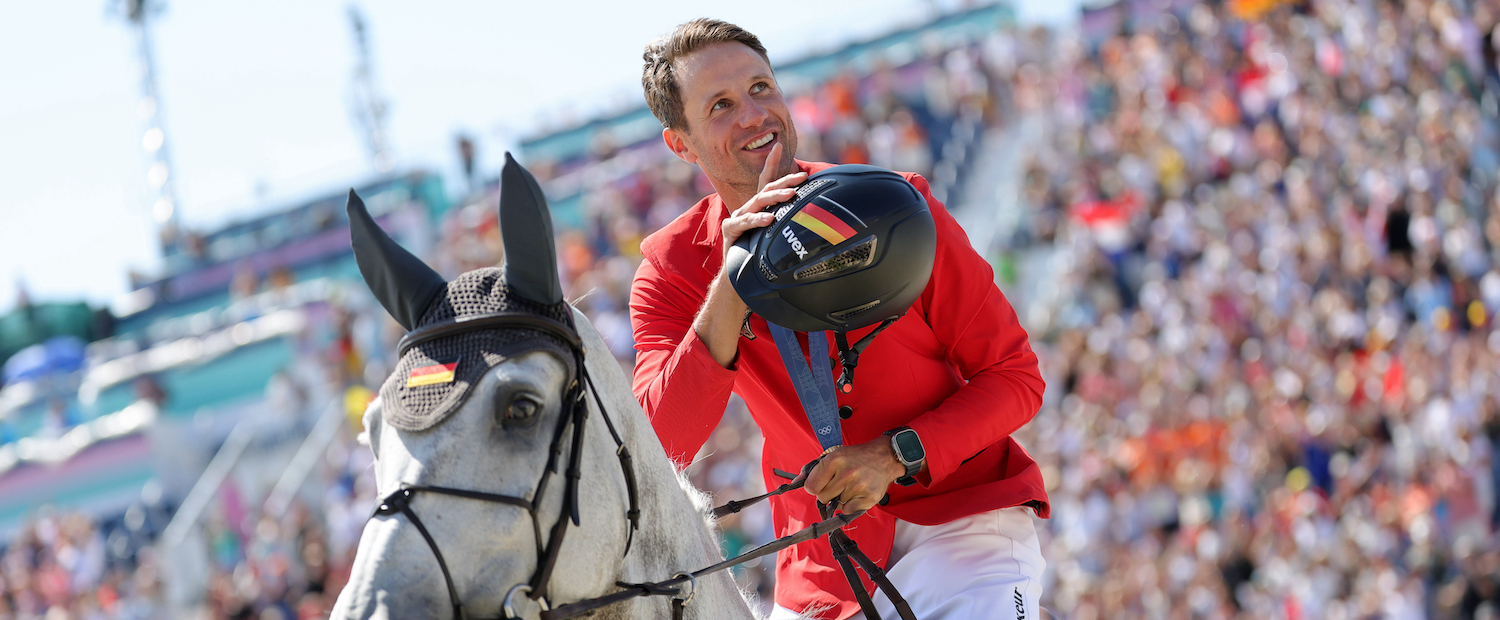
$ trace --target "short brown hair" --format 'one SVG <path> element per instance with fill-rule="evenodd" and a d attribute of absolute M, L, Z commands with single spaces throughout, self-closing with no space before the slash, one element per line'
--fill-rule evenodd
<path fill-rule="evenodd" d="M 670 35 L 654 40 L 646 46 L 643 56 L 644 62 L 642 83 L 648 106 L 664 127 L 686 131 L 684 108 L 675 72 L 675 64 L 678 60 L 699 50 L 718 43 L 739 42 L 751 48 L 770 64 L 766 50 L 755 35 L 733 24 L 716 19 L 700 18 L 678 25 Z"/>

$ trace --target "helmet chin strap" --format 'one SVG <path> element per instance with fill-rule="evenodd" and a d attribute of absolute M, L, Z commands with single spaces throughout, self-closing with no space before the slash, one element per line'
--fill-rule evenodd
<path fill-rule="evenodd" d="M 879 324 L 879 326 L 859 340 L 851 347 L 848 342 L 846 333 L 842 331 L 835 332 L 835 337 L 839 360 L 842 366 L 842 374 L 835 384 L 840 393 L 849 394 L 853 389 L 853 375 L 858 363 L 859 355 L 877 335 L 905 314 L 887 318 Z"/>

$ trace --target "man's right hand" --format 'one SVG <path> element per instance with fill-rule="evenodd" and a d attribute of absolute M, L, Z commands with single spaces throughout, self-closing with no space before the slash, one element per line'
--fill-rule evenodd
<path fill-rule="evenodd" d="M 693 328 L 717 363 L 726 368 L 730 368 L 736 358 L 742 323 L 746 317 L 747 308 L 734 289 L 723 266 L 708 290 L 705 302 L 694 322 Z M 721 228 L 724 253 L 746 232 L 771 224 L 775 214 L 763 212 L 768 207 L 792 200 L 795 196 L 795 187 L 806 180 L 808 174 L 798 171 L 774 180 L 783 145 L 776 143 L 770 152 L 758 181 L 759 191 L 723 221 Z"/>
<path fill-rule="evenodd" d="M 796 172 L 774 180 L 778 164 L 781 160 L 782 144 L 779 142 L 774 145 L 769 153 L 758 182 L 759 190 L 750 200 L 734 211 L 723 222 L 721 227 L 723 238 L 722 250 L 727 253 L 728 249 L 747 231 L 769 225 L 774 219 L 774 214 L 763 211 L 768 207 L 792 200 L 795 196 L 795 187 L 805 181 L 808 175 L 804 172 Z"/>

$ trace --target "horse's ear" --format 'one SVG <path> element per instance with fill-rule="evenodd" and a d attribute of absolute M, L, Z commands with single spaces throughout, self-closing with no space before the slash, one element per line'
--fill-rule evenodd
<path fill-rule="evenodd" d="M 443 278 L 421 260 L 407 251 L 381 229 L 369 214 L 360 198 L 352 188 L 349 193 L 347 207 L 350 223 L 351 241 L 359 270 L 375 296 L 390 314 L 408 331 L 412 330 L 433 299 L 440 293 L 447 283 Z"/>
<path fill-rule="evenodd" d="M 560 303 L 563 299 L 558 275 L 552 225 L 546 200 L 536 179 L 507 152 L 501 178 L 501 189 L 499 205 L 499 218 L 505 254 L 505 281 L 514 291 L 532 301 L 549 305 Z"/>

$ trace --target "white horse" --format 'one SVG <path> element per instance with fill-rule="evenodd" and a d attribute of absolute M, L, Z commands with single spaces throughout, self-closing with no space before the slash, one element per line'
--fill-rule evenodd
<path fill-rule="evenodd" d="M 557 606 L 621 591 L 616 582 L 657 582 L 714 564 L 723 558 L 703 505 L 676 472 L 631 391 L 629 382 L 597 331 L 579 311 L 570 308 L 584 350 L 587 372 L 623 443 L 634 456 L 641 518 L 627 554 L 629 494 L 615 443 L 591 394 L 586 401 L 588 422 L 580 446 L 564 437 L 558 474 L 552 476 L 533 520 L 523 507 L 427 492 L 413 495 L 408 506 L 431 536 L 430 544 L 407 513 L 396 512 L 370 518 L 363 531 L 349 581 L 333 608 L 332 619 L 451 618 L 460 602 L 463 615 L 474 618 L 507 617 L 502 608 L 508 601 L 519 618 L 540 618 L 542 601 Z M 417 432 L 396 427 L 377 403 L 363 416 L 381 498 L 408 486 L 435 486 L 531 499 L 547 465 L 553 435 L 567 409 L 562 401 L 574 377 L 573 360 L 545 347 L 505 358 L 472 383 L 463 404 L 432 427 Z M 524 170 L 509 160 L 503 178 L 501 209 L 508 259 L 506 279 L 513 288 L 530 275 L 515 273 L 524 260 L 550 271 L 540 288 L 556 290 L 550 226 L 538 188 L 531 199 L 542 204 L 517 206 L 516 189 L 536 184 Z M 361 234 L 385 238 L 351 193 L 350 212 L 360 266 L 376 295 L 408 329 L 413 329 L 427 302 L 403 305 L 391 290 L 412 288 L 405 273 L 422 267 L 369 263 L 416 260 L 408 255 L 375 257 L 361 253 Z M 573 450 L 582 450 L 578 492 L 578 524 L 569 526 L 541 601 L 525 596 L 525 587 L 539 568 L 539 551 L 553 535 L 552 525 L 564 518 L 564 471 Z M 685 611 L 685 618 L 750 619 L 757 617 L 726 570 L 697 579 Z M 645 596 L 602 608 L 589 618 L 669 618 L 668 596 Z M 543 224 L 524 231 L 511 212 L 524 207 L 541 210 Z M 543 240 L 545 244 L 528 260 L 514 246 Z M 450 577 L 443 575 L 435 549 L 440 551 Z M 384 281 L 371 270 L 387 269 Z M 457 601 L 450 601 L 449 579 Z"/>
<path fill-rule="evenodd" d="M 580 483 L 581 523 L 566 536 L 547 598 L 555 605 L 617 592 L 616 582 L 652 582 L 711 565 L 723 558 L 702 513 L 678 477 L 605 343 L 579 311 L 574 314 L 586 346 L 588 370 L 626 445 L 635 456 L 642 517 L 629 554 L 625 554 L 627 495 L 612 440 L 591 408 Z M 558 402 L 569 362 L 547 352 L 532 352 L 494 367 L 465 405 L 439 426 L 425 433 L 410 433 L 385 425 L 377 405 L 364 418 L 375 457 L 375 476 L 382 498 L 404 482 L 527 496 L 547 461 L 548 441 L 518 441 L 502 428 L 494 403 L 504 393 L 522 391 L 545 396 L 537 428 L 551 429 L 561 409 Z M 464 606 L 473 617 L 499 617 L 503 598 L 514 585 L 525 583 L 538 566 L 531 521 L 520 508 L 434 494 L 412 501 L 445 557 Z M 390 517 L 369 520 L 360 541 L 350 580 L 337 601 L 332 618 L 445 618 L 452 615 L 445 584 L 433 553 L 406 518 Z M 699 580 L 685 618 L 755 618 L 726 570 Z M 594 618 L 667 618 L 667 597 L 641 597 L 601 610 Z M 558 519 L 563 496 L 557 485 L 549 485 L 549 500 L 537 516 L 544 527 Z M 528 600 L 517 612 L 525 618 L 538 618 L 540 607 Z"/>

